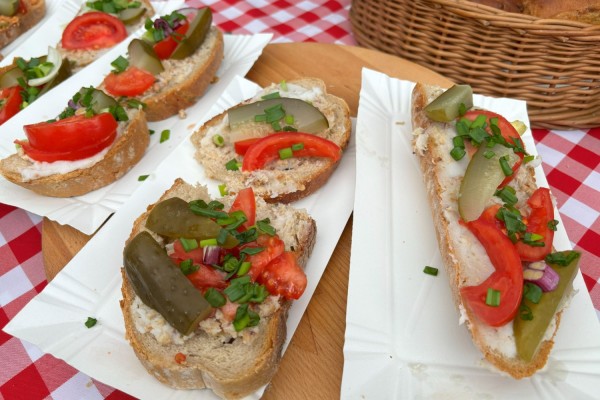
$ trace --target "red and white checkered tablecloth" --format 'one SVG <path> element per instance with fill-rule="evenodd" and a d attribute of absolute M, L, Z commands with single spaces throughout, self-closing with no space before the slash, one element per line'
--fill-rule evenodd
<path fill-rule="evenodd" d="M 46 285 L 41 250 L 41 218 L 16 208 L 0 204 L 0 400 L 29 399 L 127 399 L 132 398 L 79 372 L 64 362 L 42 352 L 34 346 L 4 333 L 1 329 Z M 543 166 L 553 193 L 557 198 L 560 214 L 574 248 L 582 252 L 581 270 L 598 316 L 600 319 L 600 128 L 583 131 L 558 132 L 545 130 L 533 130 L 537 147 L 544 160 Z M 306 41 L 355 45 L 348 18 L 350 0 L 255 0 L 249 1 L 227 0 L 188 0 L 189 4 L 195 6 L 203 4 L 212 7 L 215 22 L 223 31 L 239 34 L 269 32 L 274 34 L 273 42 L 297 42 Z"/>

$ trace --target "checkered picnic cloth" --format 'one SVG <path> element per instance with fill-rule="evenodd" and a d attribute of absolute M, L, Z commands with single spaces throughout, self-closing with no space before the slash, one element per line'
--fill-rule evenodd
<path fill-rule="evenodd" d="M 132 399 L 130 396 L 90 378 L 62 361 L 42 352 L 36 347 L 11 336 L 1 330 L 46 284 L 41 251 L 41 218 L 16 208 L 0 204 L 0 400 L 77 399 Z M 560 132 L 535 129 L 534 134 L 538 150 L 544 159 L 543 167 L 557 201 L 564 224 L 574 247 L 582 252 L 581 269 L 595 308 L 600 317 L 600 130 Z M 226 0 L 187 0 L 190 6 L 207 5 L 212 8 L 214 21 L 223 31 L 240 34 L 270 32 L 274 34 L 273 42 L 299 42 L 306 41 L 354 45 L 348 15 L 351 0 L 282 0 L 276 1 L 256 0 L 248 1 Z"/>

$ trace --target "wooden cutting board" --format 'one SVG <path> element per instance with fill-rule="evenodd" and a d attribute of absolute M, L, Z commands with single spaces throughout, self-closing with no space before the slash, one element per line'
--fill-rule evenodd
<path fill-rule="evenodd" d="M 264 395 L 263 399 L 339 399 L 342 376 L 347 288 L 351 246 L 352 217 L 350 218 L 306 311 L 283 358 L 278 371 Z M 361 71 L 363 67 L 383 72 L 393 77 L 448 86 L 452 83 L 447 79 L 427 69 L 396 57 L 379 52 L 358 47 L 311 43 L 269 44 L 246 77 L 262 86 L 275 82 L 302 77 L 319 77 L 327 83 L 328 92 L 345 99 L 349 105 L 352 117 L 357 115 L 359 96 L 361 85 Z M 91 238 L 74 229 L 45 219 L 42 226 L 42 249 L 46 275 L 50 281 Z"/>

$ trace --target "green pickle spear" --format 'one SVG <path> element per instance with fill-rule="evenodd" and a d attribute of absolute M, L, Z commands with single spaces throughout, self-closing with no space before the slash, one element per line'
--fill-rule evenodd
<path fill-rule="evenodd" d="M 518 314 L 513 323 L 514 334 L 518 357 L 527 362 L 531 361 L 538 349 L 554 316 L 564 297 L 572 288 L 572 282 L 578 271 L 579 253 L 577 255 L 568 265 L 564 266 L 549 263 L 548 265 L 556 271 L 560 277 L 559 283 L 555 290 L 543 293 L 538 304 L 536 304 L 527 299 L 523 299 L 522 306 L 528 307 L 533 318 L 529 320 L 523 318 Z M 566 256 L 570 254 L 570 251 L 555 253 Z"/>
<path fill-rule="evenodd" d="M 172 59 L 181 60 L 193 54 L 201 45 L 210 29 L 212 21 L 212 14 L 210 8 L 206 7 L 198 10 L 194 18 L 190 22 L 190 26 L 184 37 L 177 46 L 170 57 Z"/>
<path fill-rule="evenodd" d="M 187 335 L 193 332 L 201 321 L 210 315 L 212 308 L 208 302 L 171 260 L 165 251 L 148 232 L 142 232 L 135 236 L 126 246 L 124 252 L 124 264 L 126 275 L 135 291 L 144 303 L 158 312 L 178 331 L 183 335 Z"/>
<path fill-rule="evenodd" d="M 429 118 L 435 121 L 442 122 L 449 122 L 458 117 L 461 104 L 464 104 L 466 109 L 470 109 L 473 105 L 473 93 L 472 88 L 468 85 L 455 85 L 444 92 L 425 107 L 424 111 Z"/>

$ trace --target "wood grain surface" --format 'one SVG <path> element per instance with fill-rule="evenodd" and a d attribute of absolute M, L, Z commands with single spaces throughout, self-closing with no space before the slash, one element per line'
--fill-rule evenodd
<path fill-rule="evenodd" d="M 306 311 L 283 358 L 278 371 L 264 395 L 263 399 L 339 399 L 342 376 L 346 305 L 351 246 L 352 218 L 350 218 Z M 383 72 L 393 77 L 448 86 L 450 81 L 427 69 L 394 56 L 358 47 L 311 43 L 269 44 L 246 77 L 262 86 L 275 82 L 301 77 L 316 77 L 325 80 L 329 92 L 346 100 L 354 117 L 357 113 L 361 81 L 361 72 L 363 67 Z M 42 227 L 42 250 L 46 274 L 50 281 L 91 238 L 70 227 L 58 224 L 45 218 Z"/>

